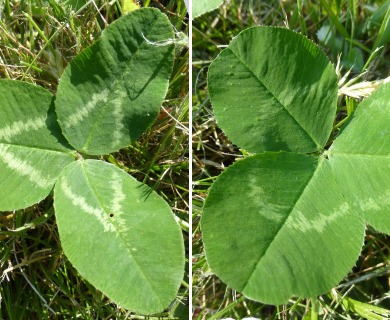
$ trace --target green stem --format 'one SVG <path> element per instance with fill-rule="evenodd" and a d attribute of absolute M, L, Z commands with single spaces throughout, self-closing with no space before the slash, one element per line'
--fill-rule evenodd
<path fill-rule="evenodd" d="M 311 298 L 311 306 L 312 304 L 311 313 L 311 320 L 318 320 L 318 311 L 317 311 L 319 304 L 317 299 L 313 298 Z"/>
<path fill-rule="evenodd" d="M 24 16 L 29 20 L 30 24 L 30 38 L 34 39 L 33 29 L 35 29 L 41 37 L 47 44 L 51 45 L 48 38 L 46 37 L 44 33 L 38 25 L 37 25 L 32 16 L 31 13 L 24 13 Z M 32 45 L 32 40 L 30 40 Z"/>
<path fill-rule="evenodd" d="M 219 319 L 226 314 L 236 307 L 238 304 L 245 300 L 245 297 L 243 296 L 241 297 L 224 308 L 220 311 L 215 314 L 214 315 L 214 316 L 210 318 L 210 320 L 214 320 Z"/>

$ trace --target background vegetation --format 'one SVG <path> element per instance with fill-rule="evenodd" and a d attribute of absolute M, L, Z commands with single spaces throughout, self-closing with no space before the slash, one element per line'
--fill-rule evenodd
<path fill-rule="evenodd" d="M 142 319 L 147 318 L 125 310 L 112 302 L 81 278 L 63 254 L 59 240 L 52 203 L 54 199 L 50 196 L 41 203 L 23 210 L 0 213 L 0 320 L 41 319 Z M 55 93 L 58 82 L 65 67 L 81 50 L 94 42 L 105 26 L 121 16 L 124 9 L 134 1 L 41 0 L 6 0 L 0 2 L 0 77 L 30 82 L 44 87 Z M 169 204 L 180 222 L 188 249 L 188 194 L 188 162 L 188 48 L 181 46 L 176 49 L 176 58 L 167 96 L 157 121 L 138 141 L 117 153 L 104 157 L 108 161 L 122 168 L 157 191 Z M 167 15 L 177 31 L 188 33 L 188 19 L 184 1 L 162 0 L 144 0 L 140 6 L 158 8 Z M 176 299 L 166 312 L 149 318 L 188 319 L 188 269 Z"/>
<path fill-rule="evenodd" d="M 225 0 L 219 9 L 195 19 L 193 23 L 193 203 L 193 319 L 220 319 L 230 317 L 236 319 L 251 317 L 266 319 L 389 319 L 390 299 L 389 287 L 390 261 L 390 237 L 376 232 L 368 228 L 362 253 L 353 269 L 338 286 L 330 292 L 311 300 L 294 298 L 284 305 L 272 306 L 251 301 L 228 287 L 217 278 L 207 264 L 202 245 L 202 237 L 199 225 L 203 203 L 209 188 L 218 175 L 238 158 L 243 156 L 239 149 L 231 143 L 218 127 L 214 119 L 207 89 L 207 69 L 211 62 L 226 45 L 241 31 L 249 27 L 259 25 L 269 25 L 286 27 L 301 33 L 320 45 L 329 58 L 335 65 L 340 78 L 339 89 L 338 113 L 334 123 L 334 129 L 330 143 L 360 100 L 371 93 L 380 84 L 380 80 L 390 76 L 390 57 L 389 53 L 390 31 L 390 1 L 333 0 L 329 1 L 300 0 L 296 1 Z"/>

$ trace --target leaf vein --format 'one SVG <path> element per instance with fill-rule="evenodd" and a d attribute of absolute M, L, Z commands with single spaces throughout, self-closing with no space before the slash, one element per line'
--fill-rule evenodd
<path fill-rule="evenodd" d="M 308 136 L 310 140 L 311 140 L 315 143 L 318 148 L 322 145 L 317 141 L 316 141 L 315 137 L 313 137 L 311 133 L 307 131 L 305 127 L 294 117 L 286 107 L 278 98 L 266 85 L 249 67 L 244 61 L 240 59 L 240 58 L 234 51 L 229 48 L 228 48 L 242 65 L 251 73 L 254 77 L 272 96 L 275 100 L 282 108 L 292 119 L 299 127 L 303 130 L 304 134 Z"/>
<path fill-rule="evenodd" d="M 321 166 L 322 165 L 317 165 L 316 169 L 313 172 L 310 178 L 305 185 L 302 190 L 297 196 L 296 201 L 294 201 L 294 205 L 291 208 L 291 209 L 286 216 L 279 229 L 275 234 L 274 236 L 269 242 L 268 246 L 264 252 L 259 258 L 257 263 L 255 265 L 246 282 L 244 283 L 242 291 L 244 291 L 246 287 L 250 281 L 263 258 L 267 253 L 275 239 L 276 239 L 281 231 L 286 225 L 286 224 L 290 217 L 290 215 L 297 205 L 301 197 L 305 192 Z"/>

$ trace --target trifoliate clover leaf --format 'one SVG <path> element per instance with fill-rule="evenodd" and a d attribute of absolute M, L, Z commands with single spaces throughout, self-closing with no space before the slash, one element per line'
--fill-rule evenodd
<path fill-rule="evenodd" d="M 306 38 L 286 29 L 265 27 L 255 27 L 242 32 L 211 64 L 208 77 L 209 91 L 217 122 L 234 143 L 252 153 L 259 153 L 239 161 L 227 169 L 214 183 L 205 202 L 201 224 L 206 254 L 210 266 L 222 280 L 251 299 L 273 304 L 284 304 L 291 296 L 312 297 L 328 291 L 339 282 L 354 265 L 362 246 L 366 222 L 382 232 L 390 232 L 390 176 L 389 172 L 390 162 L 390 83 L 383 86 L 362 102 L 328 151 L 322 152 L 332 130 L 336 110 L 337 92 L 337 78 L 334 69 L 319 48 Z"/>

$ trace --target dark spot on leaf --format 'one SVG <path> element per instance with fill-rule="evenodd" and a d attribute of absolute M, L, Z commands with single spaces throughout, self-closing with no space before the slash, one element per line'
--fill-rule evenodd
<path fill-rule="evenodd" d="M 109 216 L 112 217 L 115 215 L 112 213 L 111 212 Z"/>

